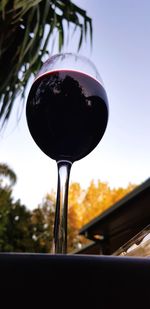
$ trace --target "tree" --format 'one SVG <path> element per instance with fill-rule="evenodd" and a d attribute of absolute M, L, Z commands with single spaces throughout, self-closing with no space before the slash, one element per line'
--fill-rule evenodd
<path fill-rule="evenodd" d="M 44 200 L 42 209 L 38 208 L 30 212 L 26 207 L 26 206 L 21 204 L 20 200 L 15 201 L 12 195 L 13 191 L 13 186 L 16 181 L 16 175 L 14 171 L 6 164 L 1 163 L 0 166 L 0 252 L 42 252 L 40 253 L 50 252 L 51 239 L 50 236 L 50 227 L 51 223 L 50 210 L 47 206 L 51 203 L 48 200 L 47 204 Z M 5 184 L 5 177 L 9 177 L 10 181 L 9 184 Z"/>
<path fill-rule="evenodd" d="M 15 172 L 6 164 L 1 163 L 0 166 L 0 224 L 0 251 L 6 252 L 15 251 L 24 252 L 27 248 L 31 250 L 34 248 L 32 238 L 30 225 L 30 213 L 25 206 L 21 204 L 19 200 L 14 202 L 12 195 L 12 188 L 15 183 L 17 178 Z M 8 177 L 10 181 L 8 185 L 4 183 L 4 178 Z"/>
<path fill-rule="evenodd" d="M 78 183 L 76 184 L 71 184 L 69 192 L 69 212 L 70 216 L 71 224 L 74 228 L 79 229 L 97 216 L 99 215 L 110 207 L 124 196 L 134 189 L 137 186 L 134 184 L 130 184 L 125 188 L 119 187 L 121 188 L 111 188 L 108 183 L 102 182 L 99 179 L 96 183 L 92 180 L 87 190 L 83 190 Z"/>
<path fill-rule="evenodd" d="M 53 234 L 54 222 L 55 210 L 55 206 L 54 197 L 50 194 L 46 195 L 42 202 L 37 208 L 32 211 L 32 217 L 31 217 L 33 232 L 33 239 L 35 240 L 34 249 L 35 247 L 35 252 L 42 252 L 44 253 L 51 252 L 52 246 Z"/>
<path fill-rule="evenodd" d="M 111 188 L 107 183 L 99 181 L 96 183 L 92 180 L 89 186 L 86 190 L 82 189 L 79 183 L 71 183 L 69 190 L 68 213 L 68 252 L 72 252 L 73 250 L 77 249 L 79 244 L 84 244 L 90 242 L 83 236 L 79 235 L 79 231 L 82 226 L 86 224 L 100 214 L 110 207 L 124 196 L 134 189 L 136 185 L 130 184 L 125 188 Z M 51 204 L 53 211 L 55 208 L 55 194 L 54 192 L 46 197 L 45 202 Z M 51 236 L 53 232 L 54 216 L 54 211 L 52 216 L 52 218 L 50 212 L 49 215 L 50 215 L 48 220 L 49 222 L 50 216 L 53 221 L 49 225 L 49 230 L 51 230 Z M 42 210 L 42 204 L 41 207 Z"/>
<path fill-rule="evenodd" d="M 0 185 L 1 185 L 4 179 L 5 178 L 9 178 L 9 183 L 10 181 L 9 185 L 11 186 L 15 184 L 17 180 L 17 177 L 15 173 L 8 165 L 4 163 L 0 163 Z"/>
<path fill-rule="evenodd" d="M 58 50 L 61 51 L 66 38 L 66 28 L 69 32 L 69 25 L 74 26 L 74 30 L 79 29 L 80 33 L 78 47 L 79 50 L 84 38 L 89 34 L 92 40 L 92 23 L 91 18 L 87 16 L 86 11 L 77 6 L 71 0 L 34 0 L 30 1 L 22 0 L 2 0 L 0 4 L 0 26 L 1 30 L 0 41 L 0 65 L 1 69 L 0 82 L 0 115 L 1 127 L 8 121 L 15 99 L 19 93 L 23 99 L 24 98 L 26 86 L 30 76 L 36 73 L 43 63 L 43 57 L 49 53 L 48 48 L 49 41 L 53 46 L 52 36 L 57 29 L 58 39 Z M 68 27 L 64 28 L 66 24 Z"/>

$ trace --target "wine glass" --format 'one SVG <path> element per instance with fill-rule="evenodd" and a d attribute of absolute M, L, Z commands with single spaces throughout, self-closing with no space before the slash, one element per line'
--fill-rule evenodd
<path fill-rule="evenodd" d="M 71 167 L 74 162 L 81 159 L 87 155 L 95 148 L 102 138 L 106 128 L 108 120 L 108 101 L 106 92 L 103 83 L 95 66 L 90 60 L 83 56 L 72 53 L 61 53 L 52 56 L 44 63 L 37 75 L 32 85 L 28 96 L 26 108 L 26 114 L 28 127 L 32 137 L 35 142 L 44 153 L 57 162 L 58 178 L 55 219 L 54 228 L 53 253 L 67 253 L 67 223 L 68 201 L 69 176 Z"/>

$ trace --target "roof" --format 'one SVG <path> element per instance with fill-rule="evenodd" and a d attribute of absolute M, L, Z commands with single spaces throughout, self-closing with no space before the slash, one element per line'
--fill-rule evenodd
<path fill-rule="evenodd" d="M 101 239 L 100 244 L 107 245 L 109 253 L 116 249 L 125 242 L 127 241 L 143 228 L 150 223 L 150 177 L 147 180 L 137 187 L 123 198 L 107 210 L 84 226 L 80 231 L 80 234 L 84 234 L 88 238 L 92 240 L 96 240 L 95 234 L 96 235 L 100 236 Z"/>

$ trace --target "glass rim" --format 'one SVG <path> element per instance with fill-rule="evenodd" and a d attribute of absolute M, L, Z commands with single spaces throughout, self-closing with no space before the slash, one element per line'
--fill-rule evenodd
<path fill-rule="evenodd" d="M 42 76 L 49 73 L 54 72 L 59 70 L 59 68 L 52 68 L 52 67 L 46 70 L 43 68 L 49 65 L 50 65 L 54 67 L 55 65 L 55 59 L 62 58 L 62 62 L 64 57 L 65 60 L 65 56 L 75 57 L 74 58 L 75 60 L 80 59 L 82 60 L 94 70 L 92 71 L 96 74 L 93 74 L 81 68 L 77 69 L 73 69 L 73 63 L 71 66 L 70 64 L 63 67 L 62 68 L 60 67 L 61 70 L 74 71 L 80 72 L 86 74 L 90 76 L 100 83 L 104 89 L 104 83 L 99 72 L 96 67 L 96 66 L 92 60 L 91 60 L 86 56 L 79 54 L 71 52 L 61 52 L 52 55 L 48 57 L 46 61 L 44 62 L 43 63 L 41 67 L 37 73 L 35 77 L 35 81 Z"/>

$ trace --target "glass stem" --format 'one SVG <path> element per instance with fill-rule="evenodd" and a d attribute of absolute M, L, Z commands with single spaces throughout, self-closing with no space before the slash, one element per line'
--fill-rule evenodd
<path fill-rule="evenodd" d="M 72 163 L 69 161 L 59 161 L 57 162 L 58 174 L 57 197 L 56 200 L 56 209 L 54 227 L 54 229 L 53 250 L 52 248 L 53 253 L 67 253 L 67 225 L 68 205 L 68 197 L 69 181 L 70 171 Z"/>

